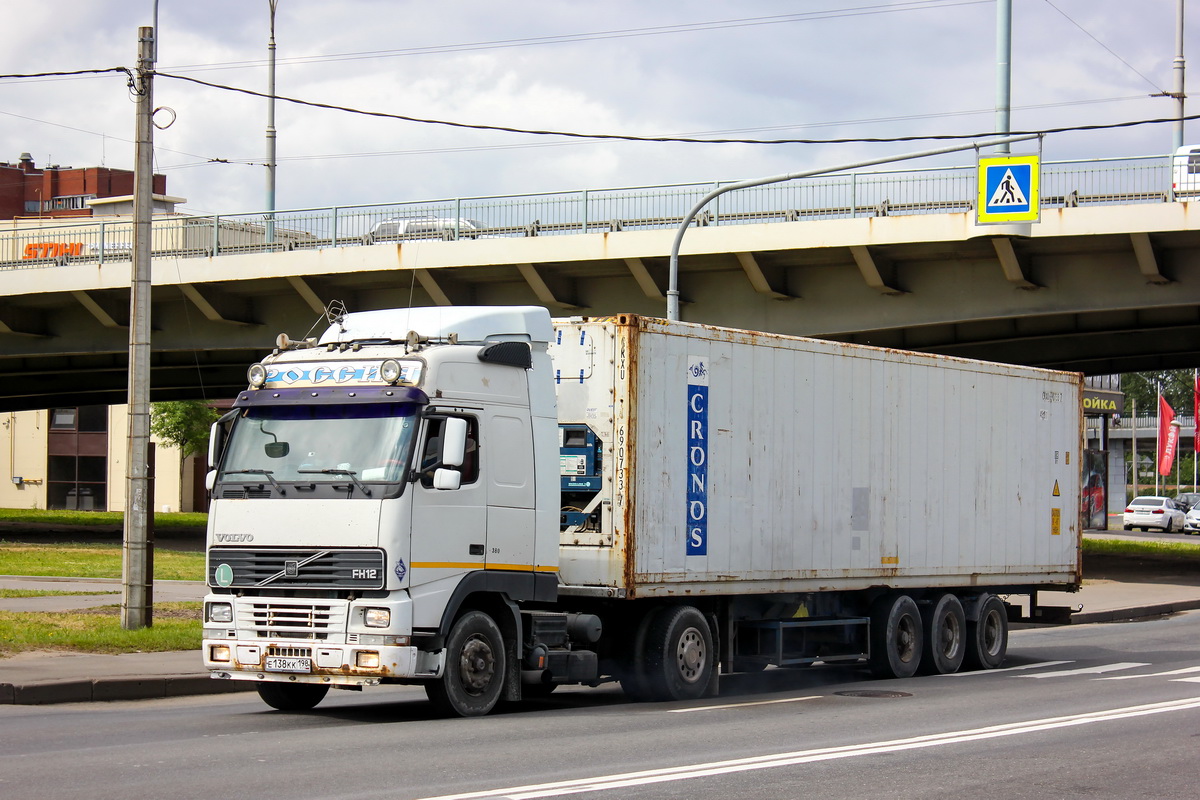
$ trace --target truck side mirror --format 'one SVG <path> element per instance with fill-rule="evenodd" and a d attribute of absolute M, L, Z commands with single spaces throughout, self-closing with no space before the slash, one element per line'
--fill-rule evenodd
<path fill-rule="evenodd" d="M 462 467 L 465 457 L 466 442 L 468 426 L 466 419 L 455 417 L 449 417 L 445 419 L 442 434 L 442 448 L 440 461 L 442 466 L 449 467 Z"/>
<path fill-rule="evenodd" d="M 433 483 L 433 487 L 437 490 L 456 490 L 460 488 L 461 484 L 461 474 L 457 469 L 439 468 L 434 472 Z"/>

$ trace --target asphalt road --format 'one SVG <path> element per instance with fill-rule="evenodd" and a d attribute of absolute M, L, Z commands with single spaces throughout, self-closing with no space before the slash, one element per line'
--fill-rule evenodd
<path fill-rule="evenodd" d="M 982 797 L 1043 798 L 1141 797 L 1194 800 L 1196 745 L 1200 729 L 1200 612 L 1135 623 L 1014 630 L 1005 670 L 875 682 L 848 668 L 769 670 L 754 682 L 725 680 L 721 698 L 686 703 L 630 704 L 616 688 L 571 689 L 483 719 L 436 719 L 421 690 L 406 687 L 334 693 L 310 714 L 289 715 L 270 711 L 253 696 L 221 696 L 77 705 L 0 707 L 0 797 L 109 798 L 148 797 L 206 798 L 237 796 L 358 800 L 465 797 L 724 798 L 763 800 L 807 796 L 845 799 Z"/>

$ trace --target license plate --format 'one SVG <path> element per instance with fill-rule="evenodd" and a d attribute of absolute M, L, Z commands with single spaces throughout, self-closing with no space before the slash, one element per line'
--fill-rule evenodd
<path fill-rule="evenodd" d="M 305 657 L 268 657 L 265 661 L 264 671 L 277 672 L 285 672 L 308 673 L 312 671 L 312 659 Z"/>

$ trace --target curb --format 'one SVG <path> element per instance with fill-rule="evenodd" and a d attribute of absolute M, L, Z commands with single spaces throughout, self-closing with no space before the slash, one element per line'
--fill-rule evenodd
<path fill-rule="evenodd" d="M 166 676 L 147 678 L 131 677 L 96 679 L 77 679 L 20 684 L 0 683 L 0 704 L 29 705 L 41 705 L 63 703 L 151 699 L 252 691 L 256 688 L 252 682 L 215 680 L 206 674 Z"/>
<path fill-rule="evenodd" d="M 1200 609 L 1200 599 L 1193 599 L 1146 606 L 1073 614 L 1070 621 L 1071 625 L 1124 621 L 1161 616 L 1192 610 Z"/>

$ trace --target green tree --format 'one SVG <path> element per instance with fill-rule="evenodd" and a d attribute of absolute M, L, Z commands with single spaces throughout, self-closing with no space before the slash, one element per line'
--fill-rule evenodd
<path fill-rule="evenodd" d="M 160 402 L 151 404 L 151 432 L 160 439 L 179 448 L 183 457 L 190 457 L 203 451 L 207 446 L 212 423 L 218 419 L 219 413 L 205 402 L 198 400 Z"/>
<path fill-rule="evenodd" d="M 1125 414 L 1132 414 L 1132 403 L 1135 402 L 1140 414 L 1157 414 L 1157 404 L 1158 388 L 1161 384 L 1164 397 L 1176 413 L 1190 415 L 1193 407 L 1193 370 L 1184 370 L 1126 373 L 1121 375 L 1121 389 L 1125 396 Z"/>

